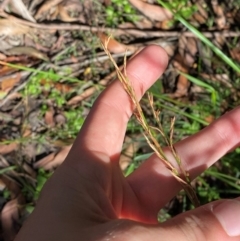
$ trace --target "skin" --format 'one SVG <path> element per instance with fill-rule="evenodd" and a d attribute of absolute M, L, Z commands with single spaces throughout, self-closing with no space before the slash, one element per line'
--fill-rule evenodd
<path fill-rule="evenodd" d="M 136 171 L 126 178 L 122 174 L 118 163 L 128 120 L 132 116 L 133 107 L 127 95 L 119 82 L 115 81 L 99 96 L 85 122 L 68 156 L 64 162 L 57 170 L 44 187 L 36 208 L 25 223 L 15 240 L 20 241 L 36 240 L 61 241 L 69 240 L 74 241 L 104 241 L 111 240 L 118 241 L 122 240 L 131 241 L 135 240 L 140 241 L 159 240 L 163 241 L 174 240 L 185 241 L 210 240 L 225 241 L 240 240 L 240 236 L 235 235 L 229 235 L 217 217 L 214 210 L 218 211 L 227 200 L 221 200 L 182 214 L 161 224 L 157 224 L 157 212 L 178 193 L 181 187 L 158 158 L 154 155 L 144 162 Z M 240 141 L 240 108 L 235 108 L 198 133 L 181 141 L 175 145 L 178 153 L 183 161 L 183 167 L 189 172 L 192 179 L 209 167 L 230 150 L 238 146 Z M 146 48 L 128 62 L 127 73 L 139 99 L 150 86 L 161 76 L 167 65 L 168 59 L 164 50 L 158 46 L 153 45 Z M 174 164 L 174 159 L 166 147 L 165 153 Z M 227 218 L 229 212 L 225 209 Z"/>

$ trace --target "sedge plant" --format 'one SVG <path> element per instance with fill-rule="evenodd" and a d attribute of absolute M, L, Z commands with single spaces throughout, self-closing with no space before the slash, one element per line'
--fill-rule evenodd
<path fill-rule="evenodd" d="M 174 146 L 173 140 L 174 126 L 175 118 L 172 118 L 170 126 L 170 134 L 171 135 L 167 136 L 164 131 L 159 117 L 160 112 L 154 109 L 154 105 L 153 96 L 150 94 L 148 94 L 148 98 L 152 111 L 155 121 L 156 119 L 157 126 L 150 126 L 147 121 L 144 114 L 141 106 L 138 100 L 134 89 L 127 75 L 126 68 L 126 56 L 124 59 L 124 67 L 122 72 L 108 50 L 109 37 L 102 45 L 104 50 L 110 59 L 115 68 L 118 78 L 126 92 L 129 96 L 132 103 L 135 108 L 134 111 L 134 115 L 141 126 L 143 130 L 144 137 L 145 137 L 148 144 L 170 172 L 175 179 L 179 182 L 185 191 L 190 200 L 195 207 L 198 207 L 200 204 L 194 189 L 191 184 L 191 181 L 189 177 L 189 173 L 182 167 L 182 163 L 181 159 L 176 150 Z M 169 147 L 176 162 L 179 168 L 174 167 L 165 154 L 163 149 L 159 143 L 157 139 L 158 134 L 160 134 L 168 147 Z"/>

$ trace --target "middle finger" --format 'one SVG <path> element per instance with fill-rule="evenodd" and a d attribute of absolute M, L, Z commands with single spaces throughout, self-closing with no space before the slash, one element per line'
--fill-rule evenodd
<path fill-rule="evenodd" d="M 240 142 L 240 124 L 239 120 L 240 114 L 240 107 L 239 107 L 226 114 L 204 129 L 196 134 L 176 143 L 175 147 L 182 161 L 182 168 L 187 171 L 190 175 L 191 180 L 195 178 L 206 169 L 216 162 L 220 158 L 233 148 L 238 146 Z M 130 175 L 127 179 L 140 201 L 144 207 L 149 207 L 149 212 L 154 216 L 169 201 L 178 193 L 181 188 L 181 186 L 171 174 L 170 172 L 154 153 L 150 158 L 143 163 L 137 170 Z M 177 164 L 168 148 L 164 150 L 166 154 L 172 164 L 177 167 Z"/>

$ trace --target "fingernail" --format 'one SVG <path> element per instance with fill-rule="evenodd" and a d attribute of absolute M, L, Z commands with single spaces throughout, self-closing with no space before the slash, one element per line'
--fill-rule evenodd
<path fill-rule="evenodd" d="M 223 228 L 230 237 L 240 236 L 240 198 L 236 198 L 238 199 L 227 200 L 222 202 L 214 207 L 213 205 L 212 210 L 213 213 L 221 224 Z"/>

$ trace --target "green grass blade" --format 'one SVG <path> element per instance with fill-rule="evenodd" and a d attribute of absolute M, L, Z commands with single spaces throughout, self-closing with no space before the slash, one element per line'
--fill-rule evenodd
<path fill-rule="evenodd" d="M 210 170 L 206 170 L 205 173 L 214 177 L 224 182 L 238 190 L 240 190 L 240 185 L 236 183 L 240 182 L 238 178 L 232 177 L 228 175 L 221 173 L 215 172 Z"/>
<path fill-rule="evenodd" d="M 143 154 L 137 156 L 132 160 L 136 161 L 142 161 L 147 159 L 152 155 L 155 153 L 153 152 L 149 153 Z"/>
<path fill-rule="evenodd" d="M 158 1 L 164 8 L 168 9 L 173 12 L 175 19 L 176 19 L 180 22 L 188 29 L 197 37 L 204 43 L 220 58 L 227 64 L 231 67 L 237 72 L 240 72 L 240 66 L 233 62 L 233 60 L 226 55 L 218 48 L 207 38 L 198 30 L 187 21 L 181 16 L 177 13 L 174 12 L 169 6 L 169 4 L 162 2 L 164 1 L 159 0 Z"/>
<path fill-rule="evenodd" d="M 127 169 L 125 173 L 125 177 L 126 177 L 132 173 L 133 172 L 135 168 L 135 164 L 133 163 L 131 163 Z"/>
<path fill-rule="evenodd" d="M 173 107 L 169 107 L 163 104 L 159 103 L 158 102 L 158 106 L 171 111 L 179 115 L 181 115 L 187 117 L 200 123 L 200 124 L 204 124 L 202 125 L 206 126 L 210 124 L 208 122 L 193 115 L 187 113 L 178 109 Z"/>
<path fill-rule="evenodd" d="M 49 77 L 54 79 L 54 78 L 67 80 L 72 82 L 75 83 L 84 83 L 84 81 L 79 80 L 79 79 L 67 76 L 63 76 L 52 72 L 50 71 L 46 71 L 40 70 L 33 68 L 20 65 L 9 63 L 7 63 L 0 61 L 0 64 L 6 65 L 6 66 L 20 70 L 27 71 L 31 73 L 40 74 L 44 75 L 49 76 Z"/>
<path fill-rule="evenodd" d="M 197 85 L 201 87 L 203 87 L 208 90 L 211 94 L 211 99 L 213 104 L 215 105 L 218 97 L 217 91 L 210 85 L 206 83 L 199 79 L 185 73 L 181 72 L 180 71 L 181 75 L 185 76 L 188 80 Z"/>
<path fill-rule="evenodd" d="M 0 175 L 2 175 L 9 171 L 16 169 L 16 166 L 9 166 L 11 167 L 7 167 L 0 170 Z"/>
<path fill-rule="evenodd" d="M 190 24 L 183 18 L 180 16 L 176 16 L 177 19 L 186 27 L 193 33 L 204 43 L 209 47 L 211 48 L 213 52 L 227 64 L 231 67 L 237 72 L 240 72 L 240 66 L 233 62 L 233 60 L 226 55 L 218 48 L 207 38 L 198 30 Z"/>

